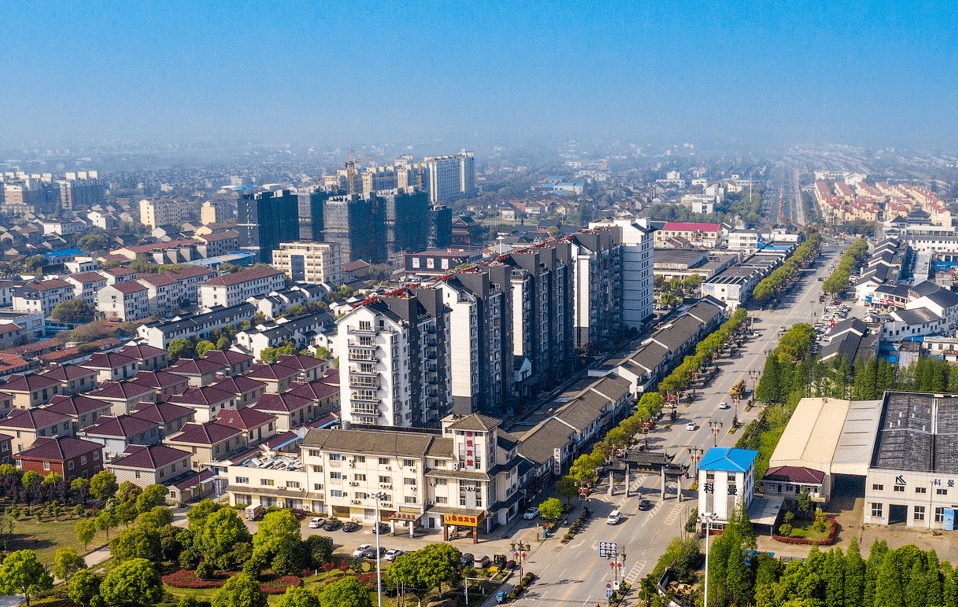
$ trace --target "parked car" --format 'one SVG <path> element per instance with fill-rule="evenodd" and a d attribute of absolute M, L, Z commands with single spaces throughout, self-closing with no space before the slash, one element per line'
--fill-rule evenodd
<path fill-rule="evenodd" d="M 342 522 L 337 519 L 328 519 L 322 528 L 325 531 L 335 531 L 343 526 Z"/>
<path fill-rule="evenodd" d="M 612 525 L 617 525 L 621 518 L 621 514 L 619 510 L 614 510 L 607 516 L 607 524 Z"/>
<path fill-rule="evenodd" d="M 646 511 L 650 510 L 653 506 L 651 502 L 646 499 L 644 499 L 640 501 L 638 509 L 641 511 Z"/>
<path fill-rule="evenodd" d="M 530 507 L 524 512 L 523 517 L 526 520 L 532 520 L 536 519 L 539 515 L 539 511 L 537 507 L 533 506 L 534 507 Z"/>
<path fill-rule="evenodd" d="M 489 556 L 484 555 L 475 560 L 475 566 L 479 568 L 485 568 L 491 565 L 491 560 Z"/>
<path fill-rule="evenodd" d="M 461 565 L 464 567 L 472 565 L 474 563 L 475 559 L 474 555 L 470 553 L 463 553 L 460 559 Z"/>
<path fill-rule="evenodd" d="M 363 526 L 355 521 L 350 521 L 343 526 L 343 532 L 353 532 L 358 530 Z"/>
<path fill-rule="evenodd" d="M 367 559 L 377 559 L 377 551 L 375 547 L 370 547 L 364 553 L 363 557 Z M 379 550 L 379 556 L 381 557 L 385 555 L 386 549 L 381 547 Z"/>
<path fill-rule="evenodd" d="M 371 544 L 361 544 L 353 553 L 353 557 L 358 558 L 362 558 L 367 550 L 371 548 Z"/>
<path fill-rule="evenodd" d="M 323 517 L 316 517 L 311 519 L 307 527 L 314 529 L 318 529 L 322 527 L 326 522 Z"/>
<path fill-rule="evenodd" d="M 403 551 L 400 549 L 392 549 L 387 551 L 386 552 L 384 558 L 389 561 L 392 561 L 399 556 L 403 554 Z"/>
<path fill-rule="evenodd" d="M 388 534 L 391 530 L 388 524 L 382 523 L 377 523 L 373 529 L 373 534 Z"/>

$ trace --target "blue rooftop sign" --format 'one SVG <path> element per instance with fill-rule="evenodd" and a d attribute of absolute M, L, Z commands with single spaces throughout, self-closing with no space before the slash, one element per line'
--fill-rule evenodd
<path fill-rule="evenodd" d="M 733 472 L 747 472 L 752 465 L 758 453 L 757 451 L 734 448 L 710 448 L 699 465 L 699 469 Z"/>

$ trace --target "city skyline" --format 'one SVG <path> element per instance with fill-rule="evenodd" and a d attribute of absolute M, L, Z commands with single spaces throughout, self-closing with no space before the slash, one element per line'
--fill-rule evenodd
<path fill-rule="evenodd" d="M 7 23 L 19 33 L 0 40 L 8 91 L 0 121 L 0 148 L 54 140 L 152 140 L 181 144 L 212 140 L 337 145 L 344 141 L 435 141 L 435 148 L 467 148 L 592 136 L 643 141 L 663 139 L 770 147 L 825 141 L 868 146 L 906 146 L 921 149 L 953 148 L 957 123 L 956 7 L 929 3 L 900 7 L 884 2 L 828 3 L 811 7 L 787 2 L 770 11 L 758 6 L 721 3 L 704 8 L 655 2 L 632 7 L 617 3 L 592 3 L 578 7 L 536 3 L 463 7 L 444 12 L 420 3 L 297 5 L 277 3 L 221 6 L 175 3 L 64 8 L 44 2 L 8 7 Z"/>

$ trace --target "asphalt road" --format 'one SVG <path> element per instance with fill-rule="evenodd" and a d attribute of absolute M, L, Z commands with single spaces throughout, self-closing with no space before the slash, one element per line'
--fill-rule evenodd
<path fill-rule="evenodd" d="M 634 490 L 628 499 L 620 486 L 612 497 L 606 496 L 607 483 L 592 495 L 590 506 L 595 513 L 593 520 L 569 543 L 563 546 L 556 537 L 534 547 L 525 569 L 533 571 L 540 577 L 515 603 L 520 606 L 545 605 L 552 607 L 606 605 L 606 585 L 616 580 L 609 561 L 599 557 L 598 542 L 615 542 L 627 555 L 623 577 L 632 584 L 652 569 L 672 538 L 679 536 L 695 505 L 695 494 L 687 489 L 691 481 L 686 479 L 683 502 L 677 501 L 675 484 L 669 483 L 665 500 L 661 500 L 659 476 L 633 476 L 631 485 Z M 651 449 L 676 454 L 675 463 L 690 464 L 691 457 L 686 450 L 692 447 L 706 449 L 716 444 L 726 447 L 733 446 L 741 434 L 728 434 L 735 409 L 718 409 L 722 401 L 732 404 L 729 393 L 732 386 L 744 378 L 750 390 L 749 370 L 762 370 L 767 353 L 777 345 L 780 325 L 787 327 L 798 322 L 812 322 L 823 310 L 817 299 L 822 287 L 817 277 L 827 278 L 829 264 L 841 258 L 838 246 L 825 246 L 822 257 L 805 272 L 805 277 L 775 310 L 750 312 L 757 334 L 748 340 L 738 356 L 717 361 L 721 371 L 690 406 L 679 406 L 678 419 L 669 430 L 662 424 L 649 436 Z M 617 525 L 606 525 L 605 518 L 612 509 L 620 509 L 625 518 Z M 760 407 L 749 412 L 737 411 L 743 426 L 758 416 Z M 639 499 L 651 499 L 655 507 L 646 513 L 638 510 Z M 708 425 L 709 421 L 723 423 L 722 430 L 714 435 Z M 696 424 L 696 430 L 688 431 L 685 426 L 690 420 Z"/>

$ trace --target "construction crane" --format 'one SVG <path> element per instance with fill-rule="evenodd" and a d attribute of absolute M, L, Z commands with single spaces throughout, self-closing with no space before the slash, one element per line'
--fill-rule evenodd
<path fill-rule="evenodd" d="M 350 157 L 349 161 L 345 162 L 344 165 L 347 169 L 347 173 L 349 193 L 351 195 L 355 193 L 356 164 L 359 163 L 376 158 L 376 155 L 357 159 L 354 159 L 354 155 L 353 150 L 350 150 Z"/>

